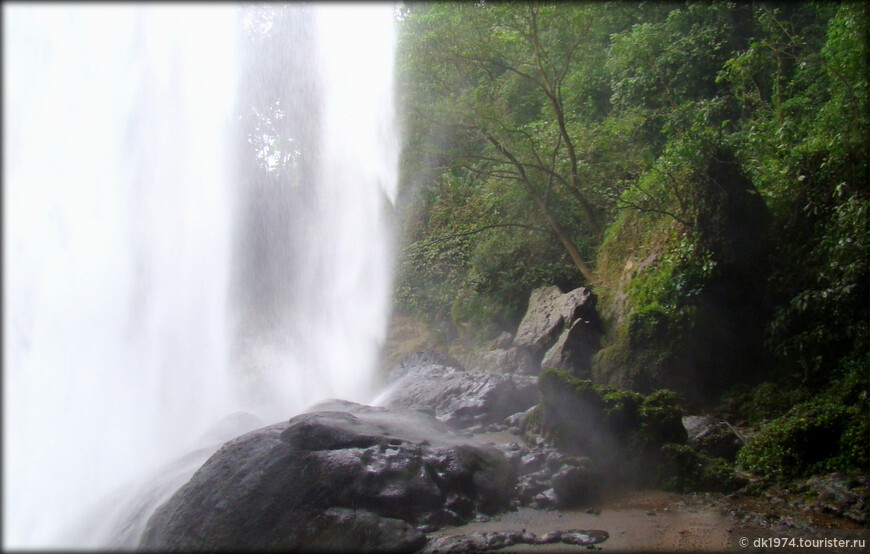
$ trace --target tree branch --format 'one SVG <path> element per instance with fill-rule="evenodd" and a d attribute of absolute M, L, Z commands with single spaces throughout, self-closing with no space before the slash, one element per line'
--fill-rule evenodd
<path fill-rule="evenodd" d="M 497 228 L 519 228 L 531 231 L 548 233 L 550 231 L 545 228 L 516 223 L 504 223 L 500 224 L 492 224 L 483 226 L 466 232 L 456 233 L 449 233 L 426 241 L 421 243 L 415 243 L 405 248 L 406 251 L 414 251 L 438 243 L 474 235 L 489 230 Z"/>

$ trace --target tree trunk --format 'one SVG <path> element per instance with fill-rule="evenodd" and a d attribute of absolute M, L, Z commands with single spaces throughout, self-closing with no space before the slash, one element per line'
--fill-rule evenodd
<path fill-rule="evenodd" d="M 485 136 L 510 162 L 517 170 L 520 181 L 529 195 L 539 208 L 550 227 L 568 253 L 576 267 L 587 282 L 592 281 L 592 271 L 589 265 L 585 262 L 577 249 L 563 228 L 548 208 L 546 202 L 535 189 L 528 177 L 522 164 L 490 134 L 486 130 L 481 129 Z"/>

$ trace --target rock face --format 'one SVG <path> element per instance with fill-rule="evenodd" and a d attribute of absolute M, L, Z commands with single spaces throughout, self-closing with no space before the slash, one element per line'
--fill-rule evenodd
<path fill-rule="evenodd" d="M 545 354 L 541 362 L 541 369 L 550 367 L 560 369 L 569 369 L 579 376 L 585 378 L 591 377 L 591 362 L 594 355 L 599 350 L 602 334 L 602 329 L 599 320 L 576 319 L 568 328 L 564 330 L 555 343 Z"/>
<path fill-rule="evenodd" d="M 407 367 L 403 376 L 395 381 L 377 403 L 390 408 L 411 409 L 425 412 L 456 429 L 467 429 L 472 427 L 500 423 L 510 415 L 526 410 L 538 402 L 537 380 L 533 377 L 476 370 L 465 370 L 449 366 L 423 363 L 414 367 Z"/>
<path fill-rule="evenodd" d="M 561 369 L 569 369 L 579 374 L 589 374 L 591 359 L 598 349 L 603 332 L 602 324 L 595 308 L 597 299 L 593 293 L 583 286 L 565 294 L 555 285 L 534 290 L 530 296 L 528 309 L 518 328 L 514 341 L 514 345 L 527 348 L 541 359 L 540 368 L 555 367 Z"/>
<path fill-rule="evenodd" d="M 537 375 L 540 371 L 540 363 L 529 347 L 508 346 L 507 348 L 497 348 L 493 350 L 480 352 L 470 357 L 466 364 L 469 367 L 485 371 L 508 373 L 514 373 L 524 375 Z"/>
<path fill-rule="evenodd" d="M 608 319 L 608 341 L 592 363 L 594 381 L 646 393 L 663 388 L 672 389 L 694 404 L 710 407 L 715 405 L 722 391 L 749 378 L 756 369 L 769 363 L 763 343 L 771 305 L 765 289 L 772 268 L 767 261 L 771 246 L 769 238 L 771 217 L 764 200 L 731 152 L 723 148 L 710 153 L 705 169 L 690 177 L 698 194 L 696 202 L 697 254 L 704 252 L 703 264 L 711 270 L 673 273 L 662 251 L 677 245 L 670 240 L 659 244 L 654 225 L 640 221 L 631 233 L 614 232 L 613 237 L 622 237 L 602 244 L 602 274 L 622 275 L 614 281 L 599 285 L 605 305 L 600 310 Z M 665 278 L 672 282 L 687 279 L 681 293 L 669 300 L 690 309 L 673 311 L 642 307 L 628 292 L 632 288 L 657 295 L 666 294 L 656 283 Z M 612 257 L 613 262 L 625 263 L 624 267 L 606 267 L 610 250 L 621 253 Z"/>
<path fill-rule="evenodd" d="M 509 507 L 516 478 L 512 466 L 497 449 L 474 444 L 425 414 L 365 406 L 334 400 L 285 422 L 254 430 L 224 444 L 148 521 L 140 546 L 147 549 L 190 550 L 278 548 L 282 549 L 355 550 L 413 551 L 426 544 L 424 532 L 444 525 L 465 523 L 480 513 L 494 513 Z"/>
<path fill-rule="evenodd" d="M 425 350 L 406 353 L 399 360 L 391 369 L 384 383 L 389 385 L 404 376 L 411 370 L 418 367 L 432 365 L 449 367 L 459 369 L 464 369 L 459 361 L 446 354 L 436 350 Z"/>

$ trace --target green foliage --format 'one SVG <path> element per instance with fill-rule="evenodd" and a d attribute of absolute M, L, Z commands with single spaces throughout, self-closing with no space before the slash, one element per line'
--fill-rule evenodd
<path fill-rule="evenodd" d="M 807 392 L 801 388 L 788 386 L 783 383 L 775 383 L 767 381 L 751 388 L 744 394 L 744 398 L 737 409 L 735 416 L 746 420 L 753 425 L 760 425 L 783 415 L 796 405 L 806 400 Z"/>
<path fill-rule="evenodd" d="M 685 443 L 687 436 L 686 431 L 682 424 L 682 419 L 683 412 L 675 392 L 670 390 L 663 389 L 652 392 L 645 398 L 640 409 L 641 430 L 648 440 L 659 443 Z"/>
<path fill-rule="evenodd" d="M 662 6 L 668 12 L 664 21 L 637 24 L 614 37 L 607 65 L 613 79 L 613 102 L 619 105 L 647 105 L 654 109 L 674 107 L 685 101 L 714 96 L 716 92 L 715 74 L 741 37 L 733 22 L 737 6 L 728 2 L 711 3 L 690 3 L 680 6 Z"/>
<path fill-rule="evenodd" d="M 870 416 L 866 376 L 866 364 L 853 367 L 850 373 L 834 381 L 822 394 L 794 406 L 787 413 L 766 425 L 738 454 L 737 463 L 750 472 L 777 478 L 793 478 L 850 469 L 865 470 L 868 463 L 868 423 Z"/>
<path fill-rule="evenodd" d="M 784 364 L 792 365 L 804 380 L 815 382 L 827 380 L 832 368 L 842 367 L 841 359 L 865 355 L 868 350 L 868 282 L 870 275 L 868 268 L 868 198 L 846 192 L 846 183 L 836 186 L 826 213 L 811 213 L 822 207 L 813 201 L 805 205 L 811 212 L 808 219 L 816 219 L 816 231 L 804 245 L 783 245 L 789 258 L 800 256 L 803 261 L 793 260 L 794 264 L 806 264 L 813 269 L 796 288 L 789 301 L 778 309 L 768 328 L 768 342 L 772 350 Z M 785 285 L 794 279 L 779 273 L 780 284 Z"/>
<path fill-rule="evenodd" d="M 634 430 L 640 429 L 640 409 L 644 402 L 643 396 L 638 393 L 604 386 L 600 386 L 600 391 L 604 404 L 604 416 L 608 426 L 615 434 L 628 436 Z"/>
<path fill-rule="evenodd" d="M 399 270 L 399 306 L 452 316 L 456 326 L 469 325 L 485 337 L 495 328 L 517 324 L 530 290 L 553 282 L 571 289 L 583 282 L 576 261 L 591 259 L 598 241 L 596 232 L 603 202 L 596 201 L 604 192 L 595 180 L 580 179 L 587 171 L 584 121 L 600 120 L 609 103 L 609 85 L 603 66 L 601 43 L 631 20 L 625 9 L 594 5 L 434 4 L 413 4 L 404 12 L 400 37 L 399 78 L 406 132 L 411 148 L 406 148 L 401 161 L 403 185 L 412 184 L 407 221 L 417 238 L 408 251 L 433 245 L 451 250 L 442 238 L 461 235 L 469 239 L 469 249 L 453 252 L 455 273 L 444 277 L 452 282 L 429 293 L 425 284 L 434 282 L 438 274 L 419 279 L 413 274 L 427 273 L 426 261 L 410 251 Z M 473 186 L 475 192 L 458 196 L 441 189 L 444 179 Z M 442 210 L 446 218 L 433 220 L 428 213 Z M 454 179 L 458 171 L 467 174 L 461 181 Z"/>
<path fill-rule="evenodd" d="M 711 457 L 700 453 L 694 450 L 687 445 L 670 443 L 662 446 L 661 451 L 661 460 L 659 470 L 659 482 L 664 488 L 681 492 L 700 491 L 721 492 L 734 490 L 739 482 L 735 479 L 733 466 L 721 457 Z"/>
<path fill-rule="evenodd" d="M 451 324 L 479 340 L 516 327 L 531 289 L 556 283 L 566 291 L 585 282 L 561 239 L 574 244 L 581 258 L 594 264 L 594 285 L 607 329 L 605 348 L 594 358 L 594 379 L 646 392 L 665 386 L 686 393 L 703 388 L 714 397 L 736 382 L 744 388 L 727 396 L 722 411 L 757 424 L 771 422 L 759 445 L 746 449 L 747 462 L 771 470 L 808 455 L 807 468 L 861 459 L 867 433 L 852 417 L 864 400 L 825 392 L 828 402 L 817 397 L 868 364 L 870 273 L 868 229 L 868 8 L 865 2 L 594 3 L 543 5 L 476 3 L 409 4 L 400 31 L 399 81 L 406 146 L 402 159 L 404 243 L 397 278 L 396 305 Z M 623 427 L 640 422 L 642 407 L 633 397 L 601 390 L 607 418 Z M 812 461 L 798 439 L 826 429 L 838 436 L 823 459 Z M 683 468 L 698 465 L 676 449 L 673 462 Z M 599 238 L 592 221 L 596 218 L 605 230 Z M 784 444 L 781 454 L 772 454 L 776 440 Z M 561 238 L 547 217 L 561 225 Z"/>
<path fill-rule="evenodd" d="M 645 268 L 634 273 L 626 289 L 629 298 L 635 310 L 642 313 L 651 310 L 658 310 L 666 314 L 674 315 L 691 310 L 692 300 L 703 291 L 703 286 L 714 274 L 717 264 L 708 250 L 699 241 L 697 235 L 685 234 L 679 240 L 673 238 L 667 249 L 656 261 Z"/>

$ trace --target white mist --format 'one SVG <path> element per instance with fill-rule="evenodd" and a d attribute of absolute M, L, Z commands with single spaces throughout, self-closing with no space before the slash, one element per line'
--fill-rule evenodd
<path fill-rule="evenodd" d="M 109 495 L 132 495 L 143 475 L 204 444 L 196 439 L 226 415 L 244 408 L 269 422 L 288 418 L 318 400 L 332 396 L 367 402 L 374 391 L 374 370 L 388 315 L 391 251 L 384 205 L 395 197 L 397 144 L 392 121 L 393 6 L 316 5 L 318 56 L 310 62 L 323 92 L 318 120 L 318 167 L 305 232 L 294 236 L 296 255 L 277 271 L 292 272 L 297 295 L 280 306 L 285 315 L 269 333 L 252 337 L 238 325 L 230 288 L 237 260 L 233 237 L 239 232 L 239 104 L 239 77 L 246 61 L 239 53 L 243 33 L 238 8 L 228 5 L 36 5 L 4 5 L 4 158 L 3 546 L 10 549 L 95 546 L 94 538 L 79 530 L 74 540 L 66 531 Z M 233 362 L 232 346 L 242 330 L 251 338 L 249 355 L 257 359 L 255 378 Z M 197 467 L 183 468 L 175 461 L 172 486 Z"/>

